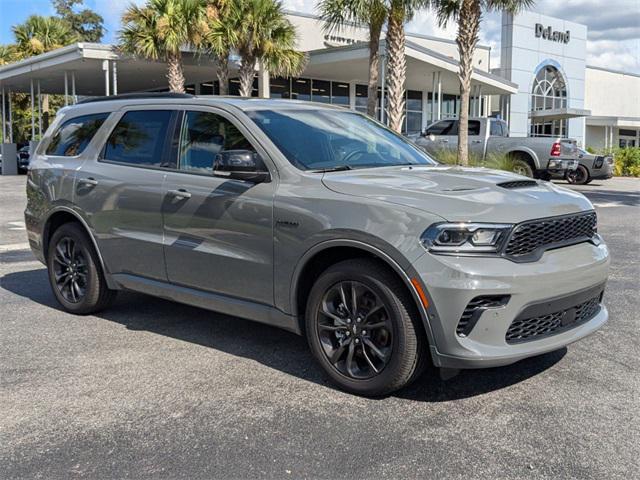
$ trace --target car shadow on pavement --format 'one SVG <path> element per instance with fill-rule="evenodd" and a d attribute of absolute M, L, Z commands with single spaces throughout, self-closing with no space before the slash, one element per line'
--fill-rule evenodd
<path fill-rule="evenodd" d="M 221 351 L 233 355 L 251 359 L 264 365 L 308 381 L 331 388 L 335 388 L 317 366 L 309 351 L 304 338 L 274 327 L 137 293 L 121 292 L 113 306 L 93 316 L 116 323 L 135 331 L 147 331 Z M 430 402 L 441 402 L 472 397 L 501 389 L 533 377 L 554 365 L 566 354 L 566 348 L 554 352 L 522 361 L 508 367 L 463 371 L 451 379 L 443 381 L 435 368 L 431 368 L 412 385 L 393 395 L 401 398 Z M 51 292 L 45 268 L 32 270 L 10 273 L 0 278 L 0 288 L 48 307 L 62 311 Z"/>

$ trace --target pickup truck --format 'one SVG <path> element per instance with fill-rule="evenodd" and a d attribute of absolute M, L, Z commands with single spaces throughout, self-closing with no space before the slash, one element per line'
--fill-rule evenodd
<path fill-rule="evenodd" d="M 578 165 L 576 140 L 557 137 L 509 137 L 508 125 L 502 120 L 495 118 L 470 118 L 469 123 L 469 155 L 484 161 L 490 154 L 507 154 L 514 159 L 514 172 L 532 178 L 549 179 L 553 176 L 564 176 L 567 171 L 575 170 Z M 457 150 L 459 121 L 455 119 L 445 119 L 431 124 L 423 133 L 411 138 L 416 144 L 437 159 L 438 153 L 444 150 Z"/>

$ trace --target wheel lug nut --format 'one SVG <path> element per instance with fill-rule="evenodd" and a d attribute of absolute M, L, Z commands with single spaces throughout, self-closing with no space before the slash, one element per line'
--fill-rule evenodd
<path fill-rule="evenodd" d="M 350 324 L 351 323 L 351 319 L 349 318 L 346 320 L 347 324 Z"/>
<path fill-rule="evenodd" d="M 356 345 L 357 344 L 361 343 L 360 342 L 360 341 L 357 337 L 355 340 Z"/>
<path fill-rule="evenodd" d="M 358 317 L 356 321 L 359 323 L 362 321 L 362 318 Z"/>
<path fill-rule="evenodd" d="M 366 330 L 363 330 L 362 333 L 362 335 L 366 335 L 367 334 Z"/>

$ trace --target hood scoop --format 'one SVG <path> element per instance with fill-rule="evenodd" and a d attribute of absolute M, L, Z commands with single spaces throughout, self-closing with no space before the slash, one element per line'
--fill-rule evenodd
<path fill-rule="evenodd" d="M 538 185 L 538 182 L 534 180 L 519 180 L 515 181 L 511 181 L 499 183 L 498 182 L 497 186 L 507 189 L 511 189 L 526 188 L 534 187 Z"/>

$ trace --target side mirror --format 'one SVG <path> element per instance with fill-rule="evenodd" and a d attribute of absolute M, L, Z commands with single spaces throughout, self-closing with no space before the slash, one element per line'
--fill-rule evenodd
<path fill-rule="evenodd" d="M 213 173 L 215 176 L 248 181 L 255 183 L 260 183 L 270 181 L 270 176 L 258 154 L 249 150 L 228 150 L 217 154 L 214 164 Z"/>

